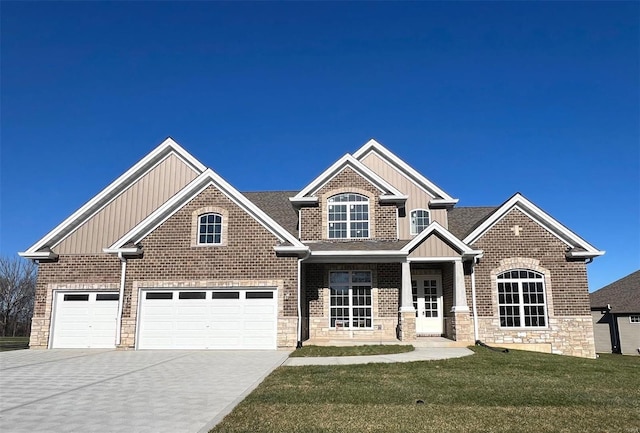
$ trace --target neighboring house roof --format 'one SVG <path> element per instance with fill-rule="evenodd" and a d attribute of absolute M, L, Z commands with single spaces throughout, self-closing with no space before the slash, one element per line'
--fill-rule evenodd
<path fill-rule="evenodd" d="M 640 313 L 640 269 L 590 294 L 591 309 L 606 308 L 609 304 L 611 307 L 611 312 L 615 314 L 636 313 Z"/>
<path fill-rule="evenodd" d="M 448 211 L 448 230 L 458 238 L 462 239 L 478 226 L 493 212 L 499 208 L 494 206 L 492 207 L 456 207 Z"/>
<path fill-rule="evenodd" d="M 294 197 L 299 191 L 262 191 L 258 192 L 243 192 L 243 195 L 246 197 L 294 236 L 298 237 L 298 217 L 297 212 L 289 200 L 290 197 Z"/>
<path fill-rule="evenodd" d="M 518 209 L 530 218 L 566 244 L 569 248 L 566 254 L 568 258 L 593 258 L 604 254 L 605 252 L 597 249 L 582 238 L 563 225 L 540 208 L 531 202 L 519 193 L 516 193 L 485 219 L 462 240 L 466 244 L 471 245 L 481 237 L 513 209 Z"/>

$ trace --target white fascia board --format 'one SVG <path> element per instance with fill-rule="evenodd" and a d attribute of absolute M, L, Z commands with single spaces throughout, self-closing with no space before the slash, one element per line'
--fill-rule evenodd
<path fill-rule="evenodd" d="M 309 252 L 309 248 L 305 246 L 303 247 L 295 246 L 291 246 L 280 245 L 272 247 L 277 253 L 288 254 L 306 254 Z"/>
<path fill-rule="evenodd" d="M 436 262 L 438 263 L 445 262 L 454 262 L 458 261 L 459 262 L 463 260 L 463 257 L 418 257 L 414 258 L 410 257 L 406 260 L 411 263 L 413 262 L 426 263 Z"/>
<path fill-rule="evenodd" d="M 456 205 L 459 201 L 459 199 L 451 199 L 453 200 L 445 199 L 433 199 L 431 200 L 430 200 L 429 204 L 435 207 L 451 207 Z"/>
<path fill-rule="evenodd" d="M 403 252 L 404 250 L 407 254 L 423 242 L 426 238 L 435 233 L 441 236 L 449 242 L 455 247 L 461 251 L 462 255 L 474 255 L 474 252 L 479 252 L 482 250 L 474 250 L 465 243 L 457 238 L 450 232 L 437 222 L 434 221 L 402 249 Z"/>
<path fill-rule="evenodd" d="M 593 252 L 581 251 L 568 251 L 566 254 L 567 257 L 572 258 L 592 258 L 604 255 L 606 251 L 600 250 L 598 251 Z"/>
<path fill-rule="evenodd" d="M 179 210 L 191 199 L 199 194 L 210 185 L 214 186 L 237 205 L 250 215 L 282 242 L 287 241 L 293 245 L 303 249 L 304 245 L 243 195 L 210 169 L 208 169 L 179 192 L 112 245 L 109 249 L 119 249 L 128 242 L 138 243 Z"/>
<path fill-rule="evenodd" d="M 319 198 L 317 197 L 290 197 L 289 200 L 294 206 L 313 205 L 318 203 Z"/>
<path fill-rule="evenodd" d="M 601 251 L 597 249 L 531 202 L 519 193 L 517 193 L 508 200 L 486 220 L 465 238 L 463 242 L 470 244 L 476 241 L 513 209 L 516 208 L 524 213 L 541 226 L 572 248 L 579 247 L 583 248 L 587 252 L 598 256 Z"/>
<path fill-rule="evenodd" d="M 53 242 L 57 245 L 77 227 L 93 216 L 97 212 L 111 202 L 161 161 L 173 153 L 188 164 L 194 172 L 199 175 L 205 171 L 206 167 L 179 145 L 172 138 L 168 138 L 157 147 L 85 204 L 26 251 L 28 253 L 33 253 L 46 246 L 53 246 L 48 244 Z"/>
<path fill-rule="evenodd" d="M 404 251 L 400 250 L 324 250 L 320 251 L 311 251 L 312 256 L 378 256 L 399 257 L 403 257 L 407 255 Z"/>
<path fill-rule="evenodd" d="M 397 203 L 405 203 L 408 198 L 408 195 L 381 195 L 379 198 L 380 202 Z"/>
<path fill-rule="evenodd" d="M 457 203 L 458 199 L 455 199 L 449 195 L 410 166 L 374 139 L 371 139 L 352 155 L 360 161 L 370 152 L 374 151 L 389 163 L 398 169 L 407 177 L 419 186 L 431 192 L 445 200 L 452 202 Z"/>
<path fill-rule="evenodd" d="M 359 161 L 349 154 L 346 154 L 317 177 L 294 197 L 294 199 L 302 198 L 319 190 L 334 177 L 348 166 L 360 174 L 385 195 L 388 192 L 395 197 L 404 195 L 398 190 Z"/>
<path fill-rule="evenodd" d="M 103 252 L 109 254 L 135 255 L 138 255 L 142 253 L 142 249 L 138 247 L 122 247 L 124 248 L 111 249 L 107 248 L 103 248 Z"/>
<path fill-rule="evenodd" d="M 393 251 L 381 250 L 374 250 L 372 251 L 311 251 L 311 255 L 307 260 L 308 262 L 323 263 L 369 263 L 374 262 L 376 263 L 403 262 L 407 260 L 406 253 L 397 250 Z"/>
<path fill-rule="evenodd" d="M 36 260 L 48 260 L 57 258 L 59 254 L 57 254 L 52 251 L 46 251 L 32 252 L 27 251 L 23 252 L 18 252 L 19 256 L 27 259 Z"/>

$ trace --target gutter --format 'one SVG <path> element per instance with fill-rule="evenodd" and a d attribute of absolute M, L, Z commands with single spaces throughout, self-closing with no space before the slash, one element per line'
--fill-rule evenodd
<path fill-rule="evenodd" d="M 302 275 L 301 272 L 302 266 L 302 262 L 309 258 L 312 252 L 308 249 L 304 257 L 297 260 L 297 268 L 298 273 L 297 284 L 297 310 L 298 314 L 297 331 L 297 339 L 296 348 L 302 348 L 302 322 L 301 299 L 302 282 L 301 279 Z"/>
<path fill-rule="evenodd" d="M 121 344 L 121 328 L 124 297 L 125 284 L 126 270 L 127 261 L 122 252 L 118 252 L 118 257 L 121 262 L 121 276 L 119 292 L 118 303 L 118 311 L 116 319 L 116 342 L 115 340 L 116 347 Z"/>

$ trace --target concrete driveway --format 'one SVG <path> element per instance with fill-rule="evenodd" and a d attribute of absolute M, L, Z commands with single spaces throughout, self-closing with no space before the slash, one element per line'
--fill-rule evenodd
<path fill-rule="evenodd" d="M 0 432 L 90 432 L 129 433 L 155 432 L 187 433 L 206 432 L 217 423 L 275 368 L 286 360 L 289 352 L 277 351 L 126 351 L 104 350 L 23 350 L 0 353 Z"/>

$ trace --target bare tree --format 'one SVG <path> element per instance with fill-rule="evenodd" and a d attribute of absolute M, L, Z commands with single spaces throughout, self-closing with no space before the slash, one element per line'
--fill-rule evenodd
<path fill-rule="evenodd" d="M 37 266 L 31 261 L 16 257 L 10 257 L 0 256 L 0 336 L 28 336 L 30 331 L 30 324 L 34 306 L 37 271 Z"/>

